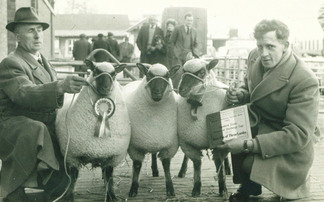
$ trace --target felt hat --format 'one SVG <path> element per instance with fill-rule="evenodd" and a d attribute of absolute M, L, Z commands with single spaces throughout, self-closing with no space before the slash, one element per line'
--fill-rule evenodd
<path fill-rule="evenodd" d="M 6 25 L 6 29 L 12 32 L 14 32 L 15 26 L 18 24 L 40 24 L 43 28 L 43 30 L 46 30 L 49 26 L 49 24 L 45 22 L 41 22 L 38 17 L 36 12 L 35 12 L 34 8 L 30 7 L 20 7 L 16 12 L 14 17 L 14 21 L 9 23 Z"/>

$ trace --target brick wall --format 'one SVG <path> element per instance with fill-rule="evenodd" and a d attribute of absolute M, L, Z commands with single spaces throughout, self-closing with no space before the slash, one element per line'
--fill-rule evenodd
<path fill-rule="evenodd" d="M 0 36 L 0 62 L 7 54 L 8 49 L 7 46 L 7 32 L 5 31 L 5 27 L 7 23 L 7 1 L 0 1 Z"/>

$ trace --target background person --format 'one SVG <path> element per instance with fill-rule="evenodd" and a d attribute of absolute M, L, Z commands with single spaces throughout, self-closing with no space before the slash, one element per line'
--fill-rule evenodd
<path fill-rule="evenodd" d="M 298 57 L 292 51 L 288 43 L 289 32 L 288 27 L 279 20 L 263 20 L 254 28 L 254 36 L 257 42 L 257 48 L 250 53 L 248 60 L 248 67 L 245 80 L 245 86 L 227 91 L 226 101 L 230 104 L 248 104 L 253 138 L 248 140 L 235 139 L 217 148 L 232 153 L 234 177 L 234 183 L 242 184 L 237 192 L 230 197 L 230 201 L 244 201 L 251 195 L 261 195 L 261 184 L 276 194 L 287 199 L 296 199 L 308 196 L 310 187 L 310 178 L 309 173 L 314 157 L 313 143 L 318 114 L 319 96 L 318 81 L 311 69 Z"/>
<path fill-rule="evenodd" d="M 151 48 L 154 36 L 159 35 L 163 37 L 163 30 L 159 27 L 157 25 L 157 18 L 154 16 L 150 16 L 148 22 L 149 20 L 148 24 L 145 24 L 141 27 L 137 38 L 136 41 L 137 46 L 141 53 L 140 56 L 140 62 L 143 63 L 149 63 L 150 65 L 150 57 L 152 57 L 148 54 L 148 50 Z M 143 75 L 140 71 L 140 78 L 144 77 L 143 76 Z"/>
<path fill-rule="evenodd" d="M 187 57 L 188 53 L 192 54 L 195 58 L 199 56 L 198 44 L 197 33 L 196 29 L 192 27 L 194 19 L 193 15 L 191 13 L 187 13 L 184 17 L 185 20 L 183 25 L 180 25 L 175 28 L 171 36 L 170 42 L 173 47 L 174 54 L 177 59 L 177 64 L 179 64 L 183 66 L 187 59 Z"/>
<path fill-rule="evenodd" d="M 27 201 L 28 199 L 23 188 L 28 187 L 34 187 L 43 188 L 49 197 L 50 193 L 62 194 L 68 182 L 64 172 L 63 163 L 63 157 L 61 153 L 55 133 L 55 128 L 56 110 L 63 106 L 64 93 L 78 93 L 82 87 L 86 82 L 84 78 L 76 76 L 69 76 L 60 81 L 56 81 L 56 74 L 47 60 L 40 52 L 43 45 L 43 31 L 49 27 L 48 23 L 40 21 L 34 9 L 30 7 L 22 7 L 17 10 L 15 14 L 14 21 L 7 24 L 6 29 L 14 33 L 18 44 L 15 51 L 9 54 L 0 64 L 0 158 L 2 160 L 1 177 L 1 187 L 2 193 L 6 196 L 4 201 Z"/>
<path fill-rule="evenodd" d="M 173 47 L 171 43 L 170 42 L 171 36 L 174 30 L 177 23 L 175 19 L 173 19 L 171 18 L 166 21 L 166 33 L 164 39 L 164 41 L 166 45 L 167 50 L 166 51 L 166 61 L 167 63 L 166 68 L 167 66 L 169 70 L 172 66 L 173 68 L 173 64 L 176 64 L 177 59 L 176 58 L 173 51 Z"/>
<path fill-rule="evenodd" d="M 133 55 L 134 53 L 134 44 L 133 46 L 130 42 L 129 44 L 129 39 L 126 35 L 124 39 L 124 40 L 125 41 L 119 44 L 120 52 L 121 63 L 130 63 Z M 123 74 L 124 78 L 128 77 L 126 73 L 124 71 Z M 128 66 L 125 68 L 130 71 L 131 69 L 132 68 Z"/>
<path fill-rule="evenodd" d="M 111 54 L 118 60 L 120 60 L 120 50 L 118 42 L 112 37 L 114 36 L 112 32 L 108 32 L 108 35 L 107 42 L 110 48 Z M 111 59 L 110 61 L 112 62 L 116 62 L 115 61 Z"/>
<path fill-rule="evenodd" d="M 80 39 L 74 42 L 73 49 L 73 56 L 75 60 L 79 60 L 82 61 L 88 56 L 91 51 L 91 45 L 86 38 L 86 35 L 84 34 L 80 34 Z M 78 72 L 87 72 L 87 68 L 86 65 L 81 65 L 79 66 L 75 66 L 75 71 Z M 84 76 L 83 74 L 79 74 L 79 76 Z"/>
<path fill-rule="evenodd" d="M 98 39 L 93 42 L 93 50 L 98 49 L 104 49 L 110 52 L 111 52 L 111 48 L 110 46 L 104 38 L 104 35 L 101 33 L 100 33 L 97 35 Z M 110 61 L 110 60 L 109 56 L 101 51 L 94 55 L 94 57 L 96 61 L 97 62 Z"/>

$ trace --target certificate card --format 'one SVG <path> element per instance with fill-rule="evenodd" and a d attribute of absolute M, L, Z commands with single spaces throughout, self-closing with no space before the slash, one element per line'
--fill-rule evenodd
<path fill-rule="evenodd" d="M 207 128 L 207 133 L 209 140 L 210 148 L 214 148 L 215 146 L 236 138 L 251 139 L 251 132 L 249 119 L 248 110 L 246 105 L 236 107 L 232 108 L 220 111 L 220 112 L 213 113 L 206 116 Z"/>

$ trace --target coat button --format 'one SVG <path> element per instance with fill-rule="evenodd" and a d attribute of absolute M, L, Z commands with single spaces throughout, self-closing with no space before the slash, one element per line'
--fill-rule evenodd
<path fill-rule="evenodd" d="M 265 158 L 269 158 L 269 155 L 265 154 L 264 156 Z"/>

